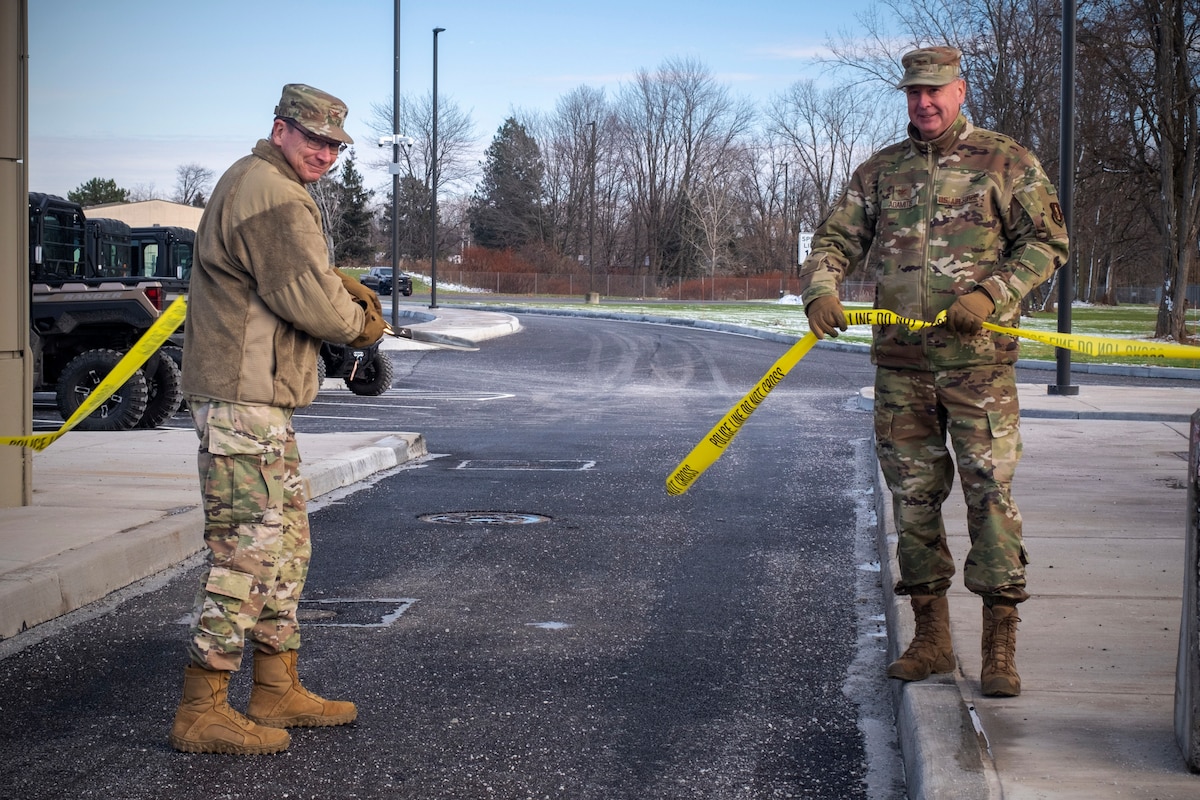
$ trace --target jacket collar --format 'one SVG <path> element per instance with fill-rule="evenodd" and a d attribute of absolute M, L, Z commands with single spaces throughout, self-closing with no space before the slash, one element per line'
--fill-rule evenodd
<path fill-rule="evenodd" d="M 302 183 L 298 175 L 284 156 L 281 150 L 268 139 L 260 139 L 252 149 L 252 153 L 266 161 L 278 169 L 282 175 L 298 183 Z"/>
<path fill-rule="evenodd" d="M 917 151 L 923 154 L 927 154 L 931 151 L 938 154 L 946 152 L 953 148 L 958 140 L 966 137 L 974 128 L 961 112 L 948 129 L 935 140 L 927 141 L 922 140 L 916 128 L 910 123 L 907 130 L 910 141 Z"/>

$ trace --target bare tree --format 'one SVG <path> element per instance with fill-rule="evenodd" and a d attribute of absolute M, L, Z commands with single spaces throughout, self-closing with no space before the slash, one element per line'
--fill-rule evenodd
<path fill-rule="evenodd" d="M 715 279 L 719 272 L 726 271 L 736 233 L 736 222 L 740 204 L 736 189 L 741 177 L 746 171 L 744 164 L 741 169 L 714 170 L 704 177 L 693 181 L 686 189 L 687 205 L 690 216 L 683 228 L 691 246 L 699 253 L 707 272 L 714 279 L 713 288 L 715 292 Z"/>
<path fill-rule="evenodd" d="M 158 199 L 164 199 L 162 194 L 156 188 L 153 182 L 148 184 L 136 184 L 129 190 L 127 202 L 140 202 Z"/>
<path fill-rule="evenodd" d="M 684 277 L 695 264 L 689 260 L 682 236 L 686 193 L 697 175 L 719 168 L 741 137 L 748 133 L 755 114 L 749 103 L 733 99 L 727 89 L 717 84 L 710 71 L 696 60 L 670 59 L 654 72 L 640 71 L 630 85 L 623 87 L 617 107 L 625 181 L 628 185 L 637 227 L 644 231 L 645 252 L 651 272 L 661 277 Z"/>
<path fill-rule="evenodd" d="M 173 201 L 187 205 L 203 206 L 207 200 L 206 196 L 214 178 L 214 172 L 196 163 L 190 163 L 177 167 L 176 172 L 177 179 Z"/>
<path fill-rule="evenodd" d="M 1195 55 L 1200 47 L 1200 1 L 1194 0 L 1103 0 L 1085 23 L 1089 46 L 1106 83 L 1120 90 L 1126 145 L 1124 153 L 1110 155 L 1155 196 L 1146 208 L 1158 234 L 1154 251 L 1161 275 L 1161 291 L 1155 335 L 1184 341 L 1189 338 L 1185 327 L 1187 288 L 1196 258 L 1200 224 L 1200 92 Z"/>
<path fill-rule="evenodd" d="M 812 81 L 801 81 L 792 85 L 767 111 L 771 133 L 779 137 L 790 146 L 788 161 L 794 165 L 797 179 L 803 179 L 814 191 L 817 205 L 809 220 L 813 224 L 823 218 L 840 195 L 855 167 L 888 139 L 896 136 L 895 122 L 902 108 L 900 99 L 894 97 L 896 113 L 880 114 L 871 99 L 872 89 L 850 84 L 821 91 Z"/>
<path fill-rule="evenodd" d="M 551 226 L 558 234 L 556 245 L 561 252 L 575 256 L 582 263 L 586 263 L 586 256 L 594 247 L 594 218 L 591 207 L 593 169 L 600 180 L 600 145 L 605 124 L 611 113 L 603 90 L 582 86 L 569 92 L 558 101 L 554 114 L 549 117 L 530 116 L 526 124 L 540 141 L 545 165 L 547 211 L 551 220 Z"/>
<path fill-rule="evenodd" d="M 400 133 L 413 139 L 412 147 L 400 147 L 400 219 L 396 221 L 400 228 L 401 248 L 414 257 L 430 252 L 430 202 L 434 160 L 432 151 L 433 103 L 431 90 L 418 99 L 401 98 L 399 121 Z M 470 159 L 476 144 L 473 121 L 451 100 L 439 96 L 438 115 L 437 193 L 439 197 L 449 187 L 455 188 L 457 194 L 469 195 L 472 188 L 469 184 L 477 174 L 477 164 Z M 389 102 L 373 105 L 370 126 L 379 136 L 391 136 L 393 128 L 392 117 L 393 104 Z M 378 157 L 369 161 L 369 167 L 386 171 L 391 163 L 392 147 L 380 148 Z M 383 216 L 391 224 L 390 185 Z"/>
<path fill-rule="evenodd" d="M 477 142 L 473 120 L 452 100 L 439 96 L 438 109 L 438 189 L 465 182 L 477 176 L 476 164 L 469 159 Z M 431 151 L 432 143 L 433 106 L 431 90 L 418 99 L 402 98 L 399 118 L 401 134 L 416 140 L 411 148 L 400 147 L 401 173 L 421 178 L 428 187 L 431 176 L 433 160 Z M 384 103 L 372 105 L 371 128 L 380 136 L 392 136 L 392 101 Z M 370 160 L 369 166 L 386 171 L 391 161 L 391 146 L 379 149 L 379 157 Z"/>

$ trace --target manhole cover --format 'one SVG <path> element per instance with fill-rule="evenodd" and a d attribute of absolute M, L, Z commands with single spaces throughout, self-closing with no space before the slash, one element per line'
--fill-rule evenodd
<path fill-rule="evenodd" d="M 549 521 L 550 517 L 542 515 L 516 512 L 476 511 L 478 512 L 448 512 L 427 514 L 419 516 L 420 520 L 433 523 L 446 524 L 491 525 L 526 525 Z"/>

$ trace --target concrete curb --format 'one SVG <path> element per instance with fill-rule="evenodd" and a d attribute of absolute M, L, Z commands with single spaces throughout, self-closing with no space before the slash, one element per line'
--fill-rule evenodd
<path fill-rule="evenodd" d="M 416 433 L 397 433 L 380 439 L 370 446 L 345 451 L 320 459 L 306 477 L 307 496 L 311 499 L 351 485 L 375 473 L 398 466 L 403 463 L 427 455 L 427 448 L 423 435 Z"/>
<path fill-rule="evenodd" d="M 203 514 L 198 506 L 190 506 L 175 513 L 158 510 L 125 510 L 111 534 L 69 549 L 23 568 L 0 574 L 0 641 L 78 609 L 181 562 L 203 549 Z M 385 436 L 368 445 L 317 457 L 302 467 L 309 499 L 346 487 L 371 475 L 425 455 L 428 451 L 421 433 L 398 433 Z M 69 516 L 79 510 L 31 506 L 16 510 L 31 529 L 54 524 L 72 524 Z"/>
<path fill-rule="evenodd" d="M 987 774 L 991 766 L 983 758 L 984 749 L 971 717 L 971 708 L 964 698 L 953 674 L 932 676 L 921 682 L 889 681 L 892 692 L 898 736 L 905 773 L 909 800 L 988 800 L 992 795 Z M 896 659 L 915 633 L 915 624 L 906 599 L 891 592 L 899 573 L 890 493 L 878 465 L 874 476 L 877 524 L 877 549 L 880 556 L 880 576 L 885 595 L 884 604 L 888 635 L 888 661 Z"/>

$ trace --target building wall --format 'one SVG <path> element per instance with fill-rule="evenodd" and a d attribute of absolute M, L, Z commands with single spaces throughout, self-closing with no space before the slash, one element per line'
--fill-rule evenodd
<path fill-rule="evenodd" d="M 86 218 L 106 218 L 120 220 L 133 227 L 168 226 L 178 226 L 193 230 L 197 229 L 203 209 L 163 200 L 150 200 L 137 202 L 120 204 L 116 203 L 85 207 L 84 211 Z"/>

